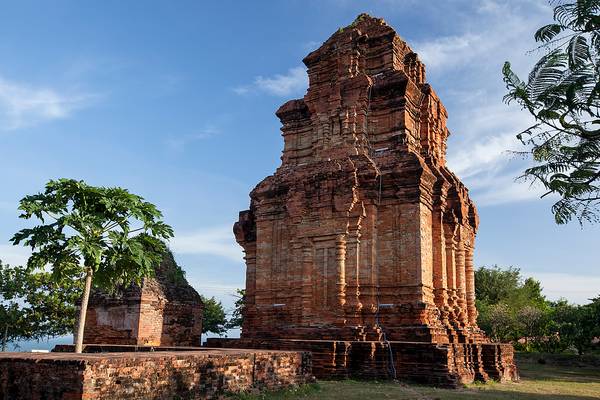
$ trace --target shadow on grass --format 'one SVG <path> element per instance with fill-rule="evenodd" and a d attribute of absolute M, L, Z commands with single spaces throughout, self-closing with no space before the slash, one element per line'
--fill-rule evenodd
<path fill-rule="evenodd" d="M 550 366 L 536 363 L 520 363 L 519 366 L 520 373 L 523 379 L 530 380 L 566 382 L 591 383 L 596 383 L 600 384 L 600 369 L 591 367 L 579 367 L 575 366 L 563 367 Z"/>
<path fill-rule="evenodd" d="M 598 396 L 579 395 L 543 393 L 531 393 L 514 391 L 486 390 L 476 391 L 478 390 L 458 390 L 453 393 L 421 393 L 416 397 L 410 397 L 412 399 L 445 400 L 475 399 L 488 400 L 510 400 L 514 399 L 529 400 L 597 400 Z M 398 399 L 408 399 L 409 397 L 398 397 Z M 395 399 L 391 395 L 388 399 Z"/>
<path fill-rule="evenodd" d="M 329 400 L 337 399 L 348 400 L 376 400 L 381 399 L 410 400 L 414 399 L 423 400 L 456 400 L 467 399 L 500 400 L 518 399 L 531 400 L 587 400 L 598 399 L 598 396 L 588 395 L 568 394 L 568 390 L 556 393 L 538 393 L 524 392 L 517 390 L 505 390 L 501 388 L 488 387 L 484 389 L 475 387 L 454 390 L 408 385 L 399 383 L 385 382 L 333 381 L 326 381 L 309 387 L 251 395 L 247 394 L 233 395 L 230 399 L 243 400 L 267 400 L 310 399 Z M 516 386 L 520 384 L 511 384 Z"/>
<path fill-rule="evenodd" d="M 350 400 L 403 399 L 438 400 L 458 400 L 467 399 L 500 400 L 518 399 L 531 400 L 585 400 L 600 399 L 600 371 L 594 368 L 562 367 L 543 365 L 535 363 L 524 363 L 521 368 L 522 381 L 515 383 L 501 383 L 474 384 L 464 388 L 454 389 L 443 389 L 434 387 L 382 381 L 357 381 L 353 380 L 335 381 L 322 381 L 315 385 L 309 385 L 289 390 L 251 395 L 247 394 L 237 395 L 232 398 L 243 400 L 261 400 L 312 399 L 326 400 L 335 399 Z"/>
<path fill-rule="evenodd" d="M 231 397 L 240 400 L 289 400 L 293 399 L 320 400 L 376 400 L 380 399 L 409 400 L 461 400 L 465 399 L 498 400 L 585 400 L 600 399 L 600 369 L 594 365 L 581 363 L 581 359 L 564 357 L 559 360 L 566 364 L 558 365 L 553 362 L 541 364 L 536 361 L 541 357 L 534 355 L 528 355 L 517 360 L 521 377 L 521 382 L 476 384 L 457 389 L 444 389 L 427 386 L 407 384 L 402 382 L 345 380 L 339 381 L 321 381 L 317 384 L 287 390 L 257 394 L 242 394 Z"/>

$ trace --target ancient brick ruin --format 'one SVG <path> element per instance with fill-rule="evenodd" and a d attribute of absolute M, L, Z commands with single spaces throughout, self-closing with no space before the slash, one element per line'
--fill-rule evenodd
<path fill-rule="evenodd" d="M 267 389 L 279 389 L 312 382 L 310 354 L 297 352 L 233 350 L 206 350 L 199 349 L 192 351 L 170 351 L 87 354 L 59 353 L 0 353 L 0 399 L 13 400 L 84 400 L 195 399 L 221 399 L 229 394 Z"/>
<path fill-rule="evenodd" d="M 425 67 L 413 50 L 382 20 L 362 14 L 351 25 L 338 31 L 303 60 L 308 69 L 309 87 L 304 98 L 288 101 L 275 114 L 281 119 L 284 142 L 281 166 L 252 190 L 250 209 L 242 212 L 234 228 L 237 241 L 244 249 L 247 268 L 245 313 L 241 341 L 210 340 L 209 345 L 307 349 L 313 351 L 316 376 L 349 375 L 386 376 L 392 373 L 425 382 L 451 385 L 491 377 L 502 380 L 517 378 L 510 345 L 491 344 L 477 325 L 475 302 L 473 252 L 478 220 L 476 209 L 463 183 L 446 167 L 447 113 L 440 99 L 425 80 Z"/>
<path fill-rule="evenodd" d="M 89 344 L 135 345 L 144 346 L 200 346 L 201 341 L 203 306 L 200 296 L 188 283 L 174 260 L 172 253 L 167 252 L 161 264 L 157 267 L 155 277 L 144 279 L 141 285 L 135 284 L 111 294 L 95 289 L 90 297 L 85 326 L 84 343 Z"/>

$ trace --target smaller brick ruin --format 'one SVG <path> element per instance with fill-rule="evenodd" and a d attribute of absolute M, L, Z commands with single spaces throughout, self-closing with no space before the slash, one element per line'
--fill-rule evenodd
<path fill-rule="evenodd" d="M 188 284 L 176 263 L 171 252 L 167 252 L 162 262 L 156 270 L 156 277 L 144 279 L 141 285 L 134 284 L 129 287 L 114 294 L 109 294 L 99 290 L 93 291 L 89 300 L 84 337 L 84 344 L 104 344 L 150 346 L 200 346 L 201 342 L 203 304 L 200 295 Z"/>

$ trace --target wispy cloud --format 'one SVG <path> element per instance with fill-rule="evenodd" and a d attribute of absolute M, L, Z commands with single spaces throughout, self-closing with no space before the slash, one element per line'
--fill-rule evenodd
<path fill-rule="evenodd" d="M 322 42 L 316 41 L 309 41 L 302 44 L 302 46 L 303 50 L 307 52 L 311 52 L 319 48 L 322 44 Z"/>
<path fill-rule="evenodd" d="M 16 211 L 18 206 L 16 202 L 12 202 L 0 200 L 0 211 L 9 211 L 14 212 Z"/>
<path fill-rule="evenodd" d="M 14 82 L 0 76 L 0 126 L 5 130 L 14 130 L 46 121 L 67 118 L 76 110 L 86 106 L 97 96 L 88 94 L 75 94 L 61 93 L 54 89 L 43 87 L 34 87 L 26 84 Z"/>
<path fill-rule="evenodd" d="M 234 92 L 240 95 L 252 93 L 261 92 L 277 96 L 289 96 L 293 94 L 302 93 L 308 86 L 308 78 L 305 67 L 300 66 L 289 69 L 286 74 L 277 74 L 271 77 L 258 76 L 254 78 L 254 80 L 252 84 L 240 86 L 233 88 Z"/>
<path fill-rule="evenodd" d="M 522 172 L 516 169 L 511 169 L 507 171 L 493 172 L 477 175 L 471 179 L 467 179 L 467 185 L 475 194 L 477 206 L 490 206 L 509 203 L 528 201 L 540 198 L 545 192 L 541 184 L 517 179 Z"/>
<path fill-rule="evenodd" d="M 169 137 L 166 141 L 168 148 L 175 151 L 181 151 L 185 149 L 185 147 L 195 142 L 211 138 L 219 134 L 220 132 L 216 127 L 212 126 L 207 126 L 194 133 L 189 134 L 175 135 Z"/>
<path fill-rule="evenodd" d="M 204 296 L 209 297 L 215 297 L 224 303 L 226 310 L 233 306 L 237 289 L 243 289 L 245 285 L 243 280 L 236 284 L 226 284 L 216 281 L 208 281 L 205 279 L 201 279 L 188 277 L 188 283 Z"/>
<path fill-rule="evenodd" d="M 531 276 L 540 281 L 543 288 L 543 294 L 547 296 L 550 300 L 557 300 L 560 298 L 566 298 L 570 301 L 580 304 L 584 304 L 589 303 L 589 299 L 600 295 L 600 275 L 576 275 L 568 273 L 532 272 L 523 271 L 523 276 Z"/>
<path fill-rule="evenodd" d="M 460 29 L 447 36 L 433 38 L 415 43 L 414 47 L 426 64 L 429 77 L 435 87 L 444 92 L 442 98 L 449 110 L 449 125 L 452 132 L 448 149 L 448 165 L 465 181 L 478 205 L 488 205 L 525 201 L 537 198 L 543 193 L 542 188 L 515 181 L 527 164 L 512 152 L 526 150 L 515 136 L 533 123 L 527 113 L 514 106 L 510 107 L 502 102 L 505 89 L 501 75 L 501 67 L 504 60 L 509 60 L 526 70 L 536 59 L 527 52 L 536 46 L 532 39 L 533 32 L 550 17 L 549 8 L 535 1 L 512 1 L 486 0 L 476 4 L 472 3 L 465 5 L 473 14 L 465 24 L 458 24 Z M 452 82 L 451 89 L 446 82 Z"/>
<path fill-rule="evenodd" d="M 170 247 L 174 252 L 182 254 L 195 254 L 212 255 L 226 258 L 233 261 L 239 262 L 243 262 L 243 256 L 241 247 L 236 243 L 231 226 L 221 226 L 219 227 L 214 227 L 187 233 L 177 233 L 175 237 L 170 241 Z"/>
<path fill-rule="evenodd" d="M 434 69 L 454 67 L 464 65 L 470 62 L 473 58 L 477 57 L 482 47 L 481 45 L 483 40 L 482 35 L 467 32 L 460 35 L 443 37 L 437 38 L 433 40 L 420 43 L 417 43 L 416 47 L 420 56 L 426 64 L 427 68 Z"/>
<path fill-rule="evenodd" d="M 4 263 L 12 265 L 25 265 L 30 255 L 31 255 L 31 251 L 27 248 L 19 246 L 15 246 L 8 244 L 0 245 L 0 260 Z"/>

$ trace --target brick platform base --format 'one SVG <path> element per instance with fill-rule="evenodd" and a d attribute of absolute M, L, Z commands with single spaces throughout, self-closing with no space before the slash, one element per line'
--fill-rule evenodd
<path fill-rule="evenodd" d="M 265 340 L 208 338 L 207 347 L 269 349 L 310 351 L 312 355 L 313 373 L 319 379 L 358 378 L 369 378 L 386 379 L 395 378 L 400 380 L 446 387 L 454 387 L 475 381 L 487 381 L 491 379 L 499 381 L 518 381 L 518 375 L 514 360 L 513 346 L 506 344 L 437 344 L 417 342 L 389 342 L 389 345 L 382 342 L 356 341 L 344 341 L 273 339 Z"/>
<path fill-rule="evenodd" d="M 274 389 L 306 383 L 312 380 L 310 354 L 305 352 L 216 349 L 206 349 L 191 351 L 172 351 L 75 354 L 71 353 L 0 353 L 0 399 L 7 400 L 68 400 L 91 399 L 97 400 L 136 399 L 211 399 L 227 393 L 267 389 Z"/>

